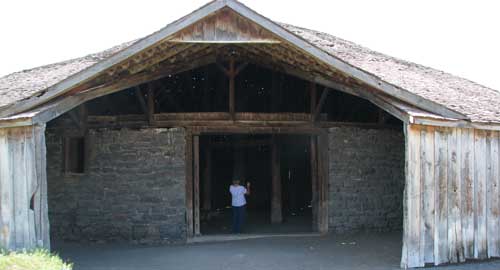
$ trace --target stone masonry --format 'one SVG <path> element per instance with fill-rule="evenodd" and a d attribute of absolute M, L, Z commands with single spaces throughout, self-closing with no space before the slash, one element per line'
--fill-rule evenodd
<path fill-rule="evenodd" d="M 63 173 L 63 137 L 53 130 L 48 130 L 46 134 L 49 212 L 52 238 L 60 240 L 85 241 L 125 241 L 137 243 L 168 243 L 185 241 L 186 232 L 185 217 L 185 133 L 183 129 L 142 129 L 138 130 L 124 129 L 117 130 L 104 129 L 100 130 L 89 130 L 86 141 L 88 147 L 86 173 L 79 175 L 71 175 Z"/>
<path fill-rule="evenodd" d="M 334 233 L 346 233 L 364 231 L 385 231 L 402 230 L 404 175 L 404 155 L 405 151 L 403 130 L 385 129 L 371 129 L 351 127 L 342 127 L 329 129 L 330 177 L 329 188 L 329 228 Z"/>

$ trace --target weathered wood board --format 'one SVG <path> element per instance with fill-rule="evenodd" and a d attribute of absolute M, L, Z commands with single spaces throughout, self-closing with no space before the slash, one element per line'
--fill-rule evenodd
<path fill-rule="evenodd" d="M 38 248 L 36 247 L 50 248 L 48 211 L 47 206 L 47 191 L 45 154 L 45 125 L 0 129 L 0 247 L 12 250 Z"/>
<path fill-rule="evenodd" d="M 170 42 L 189 43 L 279 43 L 280 41 L 276 36 L 257 24 L 239 15 L 228 8 L 223 8 L 215 13 L 178 32 L 167 40 Z"/>
<path fill-rule="evenodd" d="M 422 267 L 427 263 L 439 264 L 463 262 L 467 259 L 482 259 L 500 256 L 500 202 L 499 184 L 500 180 L 500 132 L 468 129 L 432 127 L 417 125 L 406 125 L 406 179 L 404 204 L 405 208 L 404 219 L 403 250 L 401 267 Z"/>

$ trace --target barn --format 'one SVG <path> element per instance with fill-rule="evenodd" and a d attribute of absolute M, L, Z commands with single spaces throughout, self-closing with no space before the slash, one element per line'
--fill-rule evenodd
<path fill-rule="evenodd" d="M 207 235 L 224 235 L 228 201 L 227 186 L 235 178 L 252 183 L 253 194 L 249 201 L 249 232 L 254 233 L 297 233 L 340 234 L 361 231 L 400 231 L 402 235 L 401 267 L 419 267 L 429 264 L 459 263 L 466 260 L 500 257 L 500 92 L 443 72 L 382 54 L 328 34 L 272 21 L 235 0 L 215 0 L 144 38 L 122 44 L 105 51 L 79 58 L 10 74 L 0 79 L 0 246 L 11 250 L 39 247 L 50 248 L 51 240 L 90 241 L 126 241 L 145 244 L 185 243 Z"/>

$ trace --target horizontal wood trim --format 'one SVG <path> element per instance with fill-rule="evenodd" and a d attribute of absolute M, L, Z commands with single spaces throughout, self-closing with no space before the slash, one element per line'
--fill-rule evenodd
<path fill-rule="evenodd" d="M 235 113 L 235 121 L 254 122 L 262 121 L 263 122 L 269 121 L 274 122 L 306 122 L 310 120 L 310 114 L 304 113 L 264 113 L 242 112 L 240 113 Z M 154 120 L 159 122 L 164 121 L 227 121 L 231 119 L 230 113 L 224 112 L 195 112 L 191 113 L 160 113 L 154 114 Z M 143 115 L 125 115 L 109 116 L 89 115 L 88 118 L 89 122 L 103 122 L 118 121 L 122 122 L 127 121 L 139 121 L 143 120 L 147 117 Z M 326 119 L 326 115 L 322 115 L 322 119 Z"/>

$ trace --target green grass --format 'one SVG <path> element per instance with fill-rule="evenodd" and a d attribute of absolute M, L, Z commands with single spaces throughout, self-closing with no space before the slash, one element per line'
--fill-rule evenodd
<path fill-rule="evenodd" d="M 24 252 L 0 252 L 0 270 L 72 270 L 72 264 L 64 262 L 60 257 L 45 250 L 34 250 L 36 251 Z"/>

